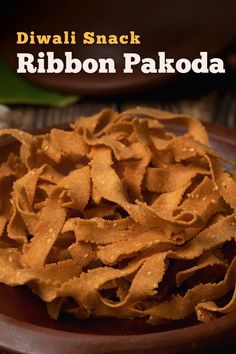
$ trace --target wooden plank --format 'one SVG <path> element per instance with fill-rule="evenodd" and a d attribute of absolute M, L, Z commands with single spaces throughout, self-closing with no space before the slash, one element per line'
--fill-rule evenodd
<path fill-rule="evenodd" d="M 105 102 L 83 102 L 63 108 L 52 107 L 48 108 L 44 107 L 19 107 L 16 109 L 12 108 L 12 115 L 17 113 L 17 119 L 15 122 L 14 126 L 20 129 L 29 130 L 42 127 L 51 126 L 62 123 L 72 122 L 81 115 L 89 115 L 93 114 L 106 107 L 111 108 L 115 110 L 117 109 L 117 104 L 113 102 L 109 103 Z M 9 119 L 9 126 L 12 126 L 12 120 Z M 7 127 L 7 124 L 4 125 Z"/>
<path fill-rule="evenodd" d="M 150 99 L 145 94 L 143 99 L 127 98 L 121 98 L 113 101 L 85 100 L 64 108 L 50 107 L 43 107 L 25 106 L 13 107 L 9 115 L 7 120 L 0 117 L 0 127 L 14 127 L 29 130 L 73 121 L 81 115 L 91 115 L 106 107 L 116 110 L 122 111 L 132 107 L 143 106 L 153 107 L 178 113 L 184 113 L 192 115 L 205 122 L 215 122 L 232 128 L 236 128 L 236 93 L 231 90 L 223 92 L 212 92 L 197 98 L 168 100 L 159 99 L 153 95 Z"/>

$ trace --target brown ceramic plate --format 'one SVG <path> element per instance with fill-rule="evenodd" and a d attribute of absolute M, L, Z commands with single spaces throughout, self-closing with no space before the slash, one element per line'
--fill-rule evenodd
<path fill-rule="evenodd" d="M 206 324 L 196 324 L 193 319 L 183 322 L 178 322 L 173 325 L 154 327 L 146 325 L 143 320 L 127 320 L 107 319 L 79 321 L 68 317 L 63 317 L 57 321 L 52 320 L 47 314 L 45 305 L 25 287 L 11 288 L 0 284 L 0 351 L 6 353 L 49 354 L 70 354 L 74 353 L 87 354 L 116 354 L 121 353 L 125 354 L 162 353 L 225 353 L 236 353 L 236 342 L 234 335 L 236 328 L 236 313 L 231 313 Z M 218 126 L 206 125 L 213 146 L 229 159 L 236 159 L 236 132 Z M 5 157 L 10 151 L 17 149 L 17 143 L 11 139 L 2 139 L 0 143 L 0 163 Z"/>

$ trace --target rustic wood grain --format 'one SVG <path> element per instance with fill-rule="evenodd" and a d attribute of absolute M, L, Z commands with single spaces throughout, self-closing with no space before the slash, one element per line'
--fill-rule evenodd
<path fill-rule="evenodd" d="M 71 122 L 81 115 L 90 115 L 100 110 L 105 107 L 109 107 L 115 110 L 123 111 L 128 108 L 139 106 L 147 106 L 179 113 L 184 113 L 192 115 L 204 122 L 215 122 L 226 127 L 236 128 L 236 92 L 232 91 L 226 92 L 211 92 L 196 98 L 184 98 L 169 100 L 161 99 L 157 96 L 153 96 L 149 99 L 145 95 L 143 99 L 133 97 L 131 98 L 119 98 L 113 101 L 87 100 L 83 100 L 66 108 L 46 107 L 22 106 L 13 107 L 8 117 L 4 119 L 0 117 L 0 126 L 5 127 L 15 127 L 28 130 L 50 126 L 61 123 Z"/>

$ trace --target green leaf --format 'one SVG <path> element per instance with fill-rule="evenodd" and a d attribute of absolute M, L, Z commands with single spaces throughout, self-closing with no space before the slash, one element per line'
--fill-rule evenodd
<path fill-rule="evenodd" d="M 45 89 L 36 86 L 26 81 L 21 78 L 12 70 L 8 66 L 0 57 L 0 103 L 5 104 L 23 104 L 38 105 L 57 106 L 62 107 L 71 104 L 75 102 L 79 99 L 78 96 L 67 95 L 58 93 Z"/>

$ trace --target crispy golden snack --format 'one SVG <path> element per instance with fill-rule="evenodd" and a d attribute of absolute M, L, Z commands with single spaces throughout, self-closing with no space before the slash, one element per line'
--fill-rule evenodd
<path fill-rule="evenodd" d="M 199 321 L 207 322 L 216 316 L 233 311 L 236 307 L 236 185 L 235 172 L 225 172 L 222 157 L 212 150 L 204 127 L 193 117 L 144 108 L 129 110 L 120 114 L 107 109 L 91 117 L 82 117 L 73 124 L 70 131 L 53 129 L 47 134 L 35 136 L 15 129 L 1 130 L 0 136 L 11 135 L 21 143 L 18 156 L 11 153 L 0 167 L 0 281 L 10 286 L 26 285 L 46 302 L 50 316 L 57 319 L 63 311 L 81 319 L 90 317 L 145 318 L 153 325 L 168 320 L 180 320 L 194 314 Z M 167 128 L 171 122 L 184 128 L 181 136 L 175 134 Z"/>

